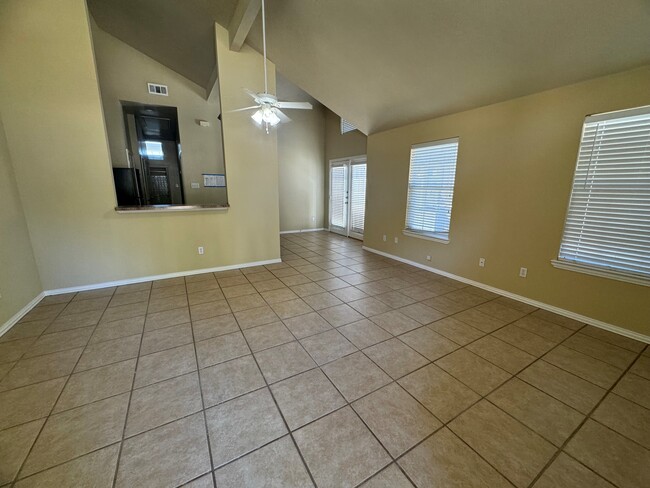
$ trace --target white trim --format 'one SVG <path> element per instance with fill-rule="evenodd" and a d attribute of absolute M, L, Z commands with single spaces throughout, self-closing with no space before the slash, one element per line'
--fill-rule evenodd
<path fill-rule="evenodd" d="M 280 231 L 280 235 L 287 234 L 301 233 L 310 232 L 324 231 L 328 229 L 322 228 L 304 229 L 296 230 Z"/>
<path fill-rule="evenodd" d="M 600 268 L 564 260 L 557 259 L 559 260 L 551 260 L 551 264 L 556 268 L 592 275 L 640 285 L 645 286 L 650 286 L 650 277 L 644 277 L 610 269 Z"/>
<path fill-rule="evenodd" d="M 45 296 L 57 295 L 61 294 L 93 290 L 103 288 L 115 286 L 120 286 L 145 282 L 150 281 L 195 275 L 211 272 L 225 271 L 234 269 L 251 267 L 279 263 L 282 261 L 278 258 L 269 260 L 230 265 L 210 268 L 199 269 L 144 277 L 85 285 L 74 287 L 54 289 L 44 291 Z"/>
<path fill-rule="evenodd" d="M 0 336 L 4 335 L 7 332 L 21 319 L 35 307 L 46 296 L 44 292 L 41 292 L 33 299 L 1 326 L 0 327 Z"/>
<path fill-rule="evenodd" d="M 576 320 L 583 323 L 615 333 L 645 343 L 650 344 L 650 336 L 646 335 L 595 319 L 567 310 L 516 294 L 460 276 L 413 261 L 407 259 L 364 246 L 364 250 L 422 269 L 486 290 L 557 314 Z"/>

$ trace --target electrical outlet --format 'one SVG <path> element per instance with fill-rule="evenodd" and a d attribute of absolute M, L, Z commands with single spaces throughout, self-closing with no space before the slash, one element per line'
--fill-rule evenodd
<path fill-rule="evenodd" d="M 398 237 L 394 237 L 394 243 L 397 244 L 398 242 Z"/>
<path fill-rule="evenodd" d="M 387 241 L 387 237 L 384 233 L 383 237 L 383 241 L 386 242 Z"/>
<path fill-rule="evenodd" d="M 426 258 L 427 261 L 431 261 L 431 256 L 429 255 L 427 255 Z"/>
<path fill-rule="evenodd" d="M 479 261 L 479 267 L 485 267 L 485 260 L 486 262 L 485 258 L 480 258 Z"/>
<path fill-rule="evenodd" d="M 204 255 L 204 247 L 200 246 L 198 248 L 198 254 L 200 255 Z"/>
<path fill-rule="evenodd" d="M 523 267 L 521 267 L 519 272 L 519 276 L 523 278 L 526 278 L 527 276 L 527 268 Z"/>

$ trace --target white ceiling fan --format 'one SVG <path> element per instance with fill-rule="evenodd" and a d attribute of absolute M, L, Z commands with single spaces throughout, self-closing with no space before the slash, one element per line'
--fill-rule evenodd
<path fill-rule="evenodd" d="M 264 69 L 264 93 L 258 93 L 245 89 L 246 93 L 253 98 L 255 105 L 231 111 L 236 112 L 257 109 L 251 117 L 257 124 L 265 128 L 267 135 L 270 128 L 275 126 L 281 122 L 289 122 L 292 120 L 284 114 L 280 109 L 298 109 L 309 110 L 313 108 L 310 102 L 301 102 L 281 101 L 274 95 L 269 93 L 268 88 L 266 41 L 265 8 L 265 1 L 262 0 L 262 23 L 263 45 Z"/>

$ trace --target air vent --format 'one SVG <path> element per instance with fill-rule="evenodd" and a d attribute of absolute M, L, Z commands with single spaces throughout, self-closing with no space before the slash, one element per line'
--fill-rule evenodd
<path fill-rule="evenodd" d="M 168 96 L 168 87 L 165 85 L 158 84 L 152 83 L 148 83 L 148 90 L 149 94 L 164 96 Z"/>

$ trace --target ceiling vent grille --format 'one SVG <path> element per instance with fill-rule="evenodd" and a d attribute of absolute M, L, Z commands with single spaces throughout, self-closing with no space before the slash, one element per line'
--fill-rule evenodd
<path fill-rule="evenodd" d="M 152 83 L 148 83 L 147 85 L 149 94 L 156 95 L 164 96 L 168 96 L 168 87 L 165 85 L 158 84 Z"/>

